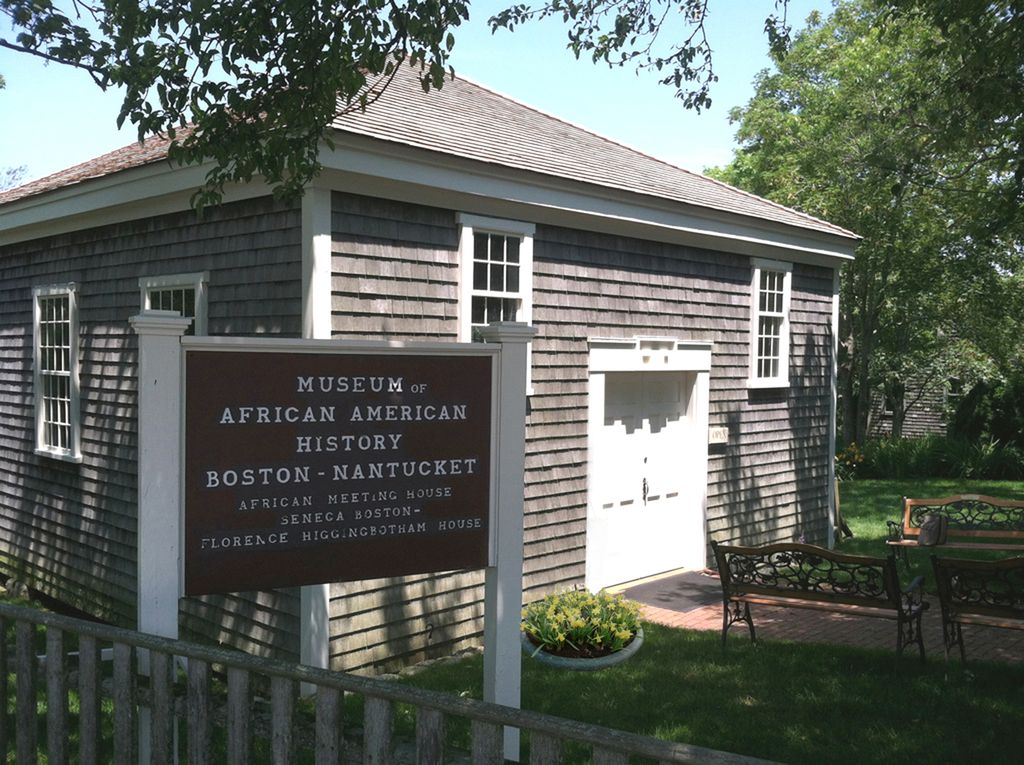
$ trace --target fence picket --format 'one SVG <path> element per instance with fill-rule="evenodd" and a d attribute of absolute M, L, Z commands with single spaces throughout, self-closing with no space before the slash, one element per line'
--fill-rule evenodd
<path fill-rule="evenodd" d="M 364 705 L 364 765 L 390 765 L 391 761 L 392 734 L 393 728 L 393 707 L 390 701 L 377 697 L 367 696 Z"/>
<path fill-rule="evenodd" d="M 592 765 L 628 765 L 628 757 L 623 753 L 606 749 L 594 747 Z"/>
<path fill-rule="evenodd" d="M 441 711 L 424 708 L 418 708 L 416 712 L 416 757 L 418 763 L 439 763 L 444 761 L 444 715 Z"/>
<path fill-rule="evenodd" d="M 561 741 L 556 737 L 538 733 L 533 733 L 530 738 L 530 765 L 558 765 L 561 761 Z"/>
<path fill-rule="evenodd" d="M 210 741 L 211 743 L 210 692 L 210 670 L 209 663 L 195 658 L 189 658 L 187 670 L 187 709 L 188 761 L 190 765 L 211 765 Z"/>
<path fill-rule="evenodd" d="M 136 734 L 136 708 L 135 673 L 133 664 L 135 652 L 133 646 L 120 642 L 115 642 L 113 646 L 113 684 L 114 724 L 114 765 L 132 765 L 136 760 L 135 754 Z"/>
<path fill-rule="evenodd" d="M 16 661 L 17 665 L 16 698 L 16 765 L 31 765 L 38 762 L 36 735 L 36 663 L 34 642 L 35 625 L 26 621 L 18 621 L 16 625 Z"/>
<path fill-rule="evenodd" d="M 293 719 L 296 688 L 296 683 L 288 678 L 274 676 L 271 680 L 272 758 L 275 765 L 290 765 L 293 759 Z"/>
<path fill-rule="evenodd" d="M 473 765 L 503 765 L 504 761 L 503 750 L 503 733 L 501 725 L 477 720 L 473 720 L 471 726 L 471 760 Z"/>
<path fill-rule="evenodd" d="M 100 732 L 100 704 L 99 700 L 100 688 L 100 650 L 96 638 L 83 634 L 79 639 L 78 676 L 79 708 L 79 765 L 96 765 L 99 761 L 98 747 Z"/>
<path fill-rule="evenodd" d="M 46 689 L 47 749 L 47 765 L 66 765 L 68 758 L 67 746 L 68 696 L 65 681 L 65 659 L 63 630 L 51 626 L 46 633 Z"/>
<path fill-rule="evenodd" d="M 151 765 L 171 765 L 175 762 L 174 751 L 174 699 L 173 694 L 174 672 L 174 659 L 166 653 L 159 651 L 150 651 L 151 726 Z"/>
<path fill-rule="evenodd" d="M 227 703 L 227 756 L 230 765 L 248 765 L 250 759 L 251 739 L 250 721 L 252 712 L 251 683 L 250 673 L 244 669 L 229 667 L 227 673 L 228 690 Z"/>
<path fill-rule="evenodd" d="M 341 760 L 343 746 L 342 731 L 342 707 L 343 693 L 337 689 L 319 686 L 316 693 L 315 752 L 315 765 L 337 765 Z"/>

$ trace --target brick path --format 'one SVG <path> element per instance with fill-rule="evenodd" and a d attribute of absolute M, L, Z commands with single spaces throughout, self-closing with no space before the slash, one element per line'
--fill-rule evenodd
<path fill-rule="evenodd" d="M 852 616 L 794 608 L 776 608 L 753 606 L 752 613 L 759 640 L 790 640 L 895 650 L 895 623 L 890 620 Z M 1024 663 L 1024 631 L 965 626 L 963 632 L 968 662 L 978 660 Z M 681 610 L 644 604 L 644 616 L 648 621 L 672 627 L 721 632 L 723 606 L 719 603 Z M 941 660 L 944 656 L 939 603 L 933 599 L 922 620 L 927 656 Z M 730 636 L 739 635 L 746 639 L 748 635 L 745 625 L 741 623 L 731 627 Z M 910 655 L 916 655 L 916 650 L 912 645 L 908 650 Z"/>

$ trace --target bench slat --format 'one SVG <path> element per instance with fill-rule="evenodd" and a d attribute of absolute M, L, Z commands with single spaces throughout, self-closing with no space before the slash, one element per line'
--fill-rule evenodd
<path fill-rule="evenodd" d="M 813 610 L 836 612 L 859 616 L 894 619 L 898 618 L 899 610 L 887 606 L 877 607 L 805 599 L 756 595 L 734 594 L 730 599 L 754 605 L 801 608 Z"/>

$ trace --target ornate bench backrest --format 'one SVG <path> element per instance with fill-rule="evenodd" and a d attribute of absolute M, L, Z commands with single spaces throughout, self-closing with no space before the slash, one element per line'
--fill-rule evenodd
<path fill-rule="evenodd" d="M 994 537 L 1019 537 L 1024 539 L 1024 501 L 1005 500 L 981 495 L 968 494 L 937 499 L 920 499 L 904 498 L 904 534 L 917 534 L 925 515 L 940 514 L 949 517 L 949 533 Z"/>
<path fill-rule="evenodd" d="M 950 608 L 957 611 L 1024 619 L 1024 556 L 987 561 L 965 559 L 943 558 L 933 555 L 932 562 L 941 604 L 944 609 Z"/>
<path fill-rule="evenodd" d="M 755 547 L 722 545 L 712 542 L 725 597 L 737 594 L 791 594 L 818 600 L 842 603 L 863 604 L 867 601 L 900 607 L 900 592 L 895 567 L 891 559 L 846 555 L 812 545 L 786 543 Z"/>

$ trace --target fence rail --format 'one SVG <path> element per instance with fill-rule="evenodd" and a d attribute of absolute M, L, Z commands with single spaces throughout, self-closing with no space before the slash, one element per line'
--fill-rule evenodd
<path fill-rule="evenodd" d="M 546 715 L 409 687 L 392 681 L 357 676 L 251 656 L 234 651 L 153 636 L 27 608 L 0 603 L 0 635 L 14 631 L 13 662 L 7 640 L 0 640 L 0 678 L 16 675 L 12 743 L 11 716 L 0 713 L 0 751 L 7 753 L 13 742 L 16 762 L 21 765 L 39 762 L 39 697 L 45 693 L 45 751 L 48 765 L 63 765 L 72 760 L 88 765 L 104 762 L 134 765 L 148 749 L 152 764 L 175 763 L 175 725 L 183 720 L 187 726 L 185 760 L 192 765 L 220 762 L 241 765 L 252 763 L 255 731 L 253 709 L 256 696 L 269 691 L 269 753 L 273 764 L 294 764 L 300 749 L 311 753 L 316 765 L 355 762 L 343 736 L 343 710 L 345 693 L 363 697 L 361 762 L 378 765 L 407 760 L 427 765 L 459 761 L 480 765 L 503 764 L 503 726 L 518 728 L 529 743 L 529 763 L 559 764 L 565 742 L 579 742 L 590 748 L 592 763 L 625 765 L 631 755 L 661 763 L 701 765 L 771 765 L 764 760 L 669 742 Z M 315 721 L 308 741 L 298 741 L 294 723 L 300 687 L 307 684 L 315 689 Z M 416 723 L 412 753 L 399 758 L 394 730 L 395 710 L 399 704 L 414 708 Z M 446 722 L 455 719 L 470 721 L 470 752 L 445 751 Z M 112 674 L 105 686 L 100 650 L 108 644 L 112 651 Z M 71 736 L 69 705 L 72 690 L 78 695 L 77 737 Z M 226 743 L 215 756 L 212 743 L 215 724 L 222 725 Z M 0 710 L 8 709 L 8 683 L 0 682 Z M 213 681 L 213 670 L 226 679 L 226 693 L 219 693 Z M 45 627 L 45 654 L 40 656 L 37 625 Z M 67 636 L 77 642 L 77 656 L 66 653 Z M 178 692 L 177 673 L 185 665 L 184 693 Z M 77 751 L 69 752 L 76 737 Z"/>

